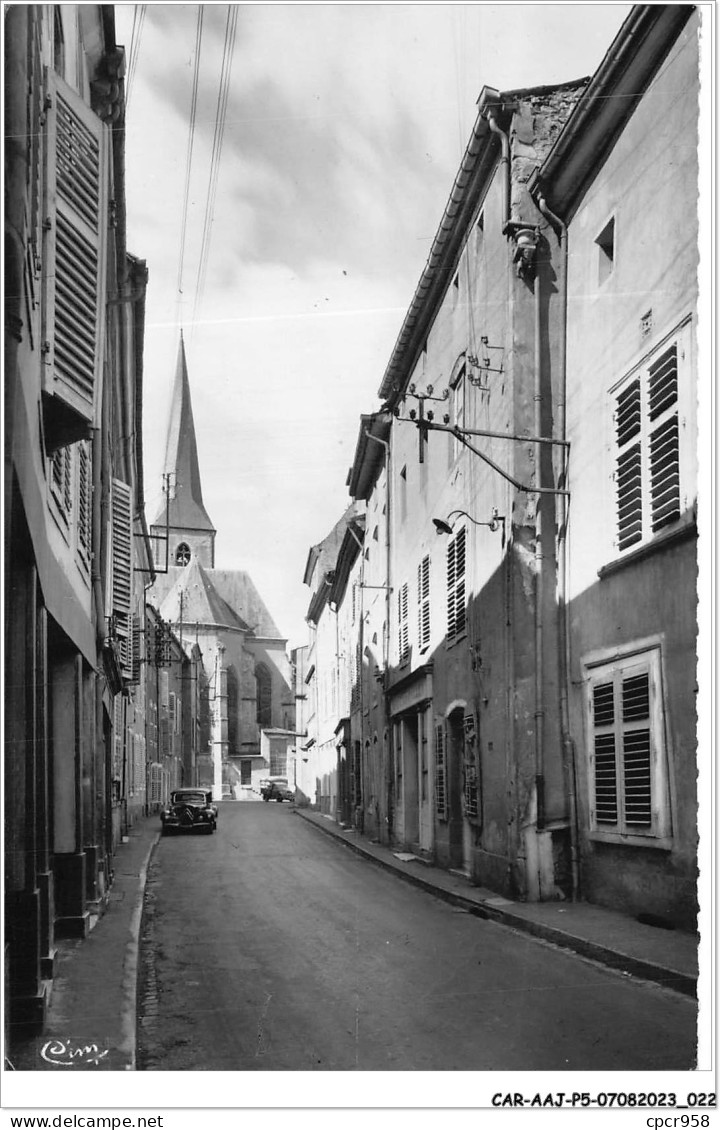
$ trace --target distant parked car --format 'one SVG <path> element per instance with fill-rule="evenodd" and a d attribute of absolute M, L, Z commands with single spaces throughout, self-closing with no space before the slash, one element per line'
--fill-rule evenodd
<path fill-rule="evenodd" d="M 264 801 L 267 802 L 274 800 L 278 802 L 294 800 L 294 791 L 288 787 L 288 782 L 286 778 L 272 778 L 261 782 L 260 790 Z"/>
<path fill-rule="evenodd" d="M 172 791 L 169 804 L 161 811 L 162 834 L 184 831 L 203 831 L 207 834 L 211 834 L 216 830 L 218 815 L 217 806 L 212 802 L 212 792 L 199 788 L 183 788 Z"/>

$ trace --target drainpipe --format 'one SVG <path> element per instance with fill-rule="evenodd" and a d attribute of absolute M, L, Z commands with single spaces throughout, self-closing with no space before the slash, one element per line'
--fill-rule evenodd
<path fill-rule="evenodd" d="M 387 737 L 388 758 L 387 771 L 388 775 L 387 786 L 387 814 L 389 843 L 393 843 L 393 805 L 394 759 L 393 736 L 389 708 L 389 695 L 390 631 L 392 606 L 391 591 L 391 450 L 389 442 L 373 435 L 366 429 L 365 433 L 368 439 L 382 445 L 385 450 L 386 488 L 386 629 L 384 634 L 383 675 L 383 692 Z"/>
<path fill-rule="evenodd" d="M 560 519 L 558 525 L 558 596 L 560 605 L 558 662 L 561 724 L 564 760 L 567 784 L 570 823 L 572 896 L 575 902 L 579 896 L 579 863 L 577 809 L 577 778 L 575 748 L 570 734 L 569 711 L 569 634 L 567 604 L 567 530 L 569 502 L 567 495 L 559 495 Z M 568 280 L 568 233 L 566 224 L 550 210 L 541 194 L 537 201 L 540 211 L 559 232 L 560 254 L 560 331 L 559 335 L 560 347 L 559 369 L 560 383 L 557 414 L 559 438 L 565 442 L 567 429 L 566 418 L 567 386 L 567 302 Z M 562 472 L 563 486 L 567 489 L 567 449 L 564 449 L 566 462 Z"/>
<path fill-rule="evenodd" d="M 509 221 L 511 212 L 510 189 L 510 171 L 509 140 L 508 136 L 499 126 L 497 120 L 497 107 L 489 107 L 486 116 L 491 131 L 500 137 L 501 145 L 501 156 L 500 163 L 502 176 L 501 181 L 503 197 L 502 202 L 502 215 L 503 229 Z"/>
<path fill-rule="evenodd" d="M 544 561 L 542 542 L 542 515 L 543 495 L 538 493 L 536 507 L 535 561 L 535 763 L 536 782 L 537 829 L 542 830 L 545 826 L 544 734 L 544 685 L 543 640 Z M 542 435 L 541 341 L 541 272 L 538 264 L 534 281 L 534 407 L 535 435 Z M 537 485 L 541 486 L 542 452 L 538 445 L 536 463 Z"/>

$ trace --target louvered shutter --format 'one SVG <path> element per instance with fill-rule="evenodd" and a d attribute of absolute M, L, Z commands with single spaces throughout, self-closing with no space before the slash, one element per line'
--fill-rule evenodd
<path fill-rule="evenodd" d="M 140 683 L 141 660 L 141 631 L 139 617 L 133 617 L 127 639 L 122 638 L 120 642 L 121 664 L 124 670 L 125 682 L 132 684 Z"/>
<path fill-rule="evenodd" d="M 659 359 L 650 366 L 648 391 L 650 426 L 650 489 L 653 532 L 680 517 L 679 434 L 678 407 L 678 369 L 677 344 L 673 344 Z"/>
<path fill-rule="evenodd" d="M 627 833 L 646 833 L 654 830 L 653 761 L 656 755 L 651 698 L 653 693 L 650 664 L 634 663 L 625 667 L 617 667 L 595 681 L 592 687 L 593 783 L 594 821 L 599 828 L 613 829 Z"/>
<path fill-rule="evenodd" d="M 596 684 L 593 688 L 592 708 L 593 712 L 594 751 L 594 784 L 595 818 L 598 824 L 614 826 L 618 821 L 618 776 L 615 733 L 615 697 L 613 680 Z"/>
<path fill-rule="evenodd" d="M 91 456 L 89 443 L 84 442 L 78 445 L 79 466 L 78 475 L 78 513 L 77 526 L 78 548 L 81 557 L 85 563 L 89 563 L 91 554 L 92 524 L 92 489 Z"/>
<path fill-rule="evenodd" d="M 445 742 L 445 731 L 443 722 L 435 725 L 435 801 L 436 813 L 439 819 L 447 820 L 447 772 Z"/>
<path fill-rule="evenodd" d="M 425 556 L 418 567 L 418 644 L 421 651 L 426 649 L 430 642 L 430 557 Z"/>
<path fill-rule="evenodd" d="M 466 543 L 465 528 L 463 527 L 448 545 L 447 564 L 447 627 L 448 641 L 452 642 L 465 631 L 465 585 Z"/>
<path fill-rule="evenodd" d="M 132 599 L 132 509 L 131 505 L 132 491 L 129 485 L 118 479 L 113 479 L 111 497 L 112 529 L 111 543 L 112 547 L 111 558 L 112 571 L 111 584 L 111 611 L 116 635 L 119 642 L 120 662 L 125 674 L 129 672 L 131 665 L 130 642 L 130 618 Z"/>
<path fill-rule="evenodd" d="M 107 128 L 53 69 L 46 69 L 45 193 L 44 206 L 43 391 L 61 402 L 71 415 L 64 413 L 64 443 L 83 437 L 93 421 L 102 353 L 105 299 L 105 248 L 107 236 Z"/>
<path fill-rule="evenodd" d="M 153 763 L 150 767 L 150 790 L 149 803 L 152 805 L 160 805 L 163 801 L 163 771 L 161 763 Z"/>
<path fill-rule="evenodd" d="M 640 379 L 636 378 L 618 396 L 616 406 L 616 440 L 618 449 L 616 479 L 619 548 L 624 549 L 641 539 L 643 532 L 643 509 L 641 429 L 642 420 Z"/>
<path fill-rule="evenodd" d="M 622 722 L 624 821 L 627 826 L 650 827 L 652 823 L 650 699 L 649 672 L 644 671 L 636 675 L 624 677 L 622 681 Z"/>
<path fill-rule="evenodd" d="M 471 714 L 464 717 L 464 760 L 463 771 L 464 777 L 463 784 L 465 807 L 465 814 L 468 819 L 477 820 L 479 813 L 479 784 L 477 738 L 476 731 L 475 716 Z"/>
<path fill-rule="evenodd" d="M 409 634 L 408 611 L 408 586 L 406 582 L 400 588 L 398 595 L 398 662 L 401 664 L 407 661 L 409 654 Z"/>

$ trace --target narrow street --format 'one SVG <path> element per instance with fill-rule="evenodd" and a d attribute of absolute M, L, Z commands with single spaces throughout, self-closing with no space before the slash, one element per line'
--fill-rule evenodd
<path fill-rule="evenodd" d="M 682 1070 L 694 1066 L 695 1010 L 691 1000 L 653 985 L 626 981 L 620 975 L 492 923 L 482 921 L 400 881 L 328 839 L 296 816 L 290 805 L 224 803 L 216 835 L 162 838 L 149 870 L 143 925 L 138 1023 L 138 1070 L 466 1070 Z"/>

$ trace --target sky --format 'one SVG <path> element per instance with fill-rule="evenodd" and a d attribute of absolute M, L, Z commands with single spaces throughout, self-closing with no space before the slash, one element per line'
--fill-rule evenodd
<path fill-rule="evenodd" d="M 248 570 L 290 648 L 308 642 L 305 618 L 311 594 L 302 581 L 309 550 L 326 536 L 350 503 L 346 482 L 357 442 L 360 414 L 379 409 L 378 388 L 428 255 L 476 117 L 476 103 L 483 85 L 504 89 L 569 81 L 594 73 L 631 6 L 619 4 L 416 4 L 239 4 L 205 272 L 199 270 L 208 203 L 228 5 L 205 4 L 187 211 L 184 206 L 196 48 L 197 5 L 147 4 L 139 36 L 136 5 L 116 5 L 116 36 L 127 52 L 126 184 L 129 252 L 147 261 L 149 273 L 144 364 L 144 452 L 146 513 L 151 523 L 161 510 L 165 439 L 181 330 L 186 349 L 205 507 L 217 530 L 216 567 Z"/>

